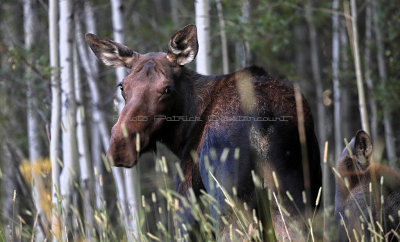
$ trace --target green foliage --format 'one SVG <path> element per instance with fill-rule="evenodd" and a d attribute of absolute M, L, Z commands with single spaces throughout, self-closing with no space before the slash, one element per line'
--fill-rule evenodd
<path fill-rule="evenodd" d="M 26 76 L 26 78 L 35 78 L 33 79 L 39 78 L 45 82 L 49 82 L 53 68 L 49 64 L 48 54 L 44 54 L 37 56 L 39 51 L 34 48 L 31 50 L 27 50 L 21 47 L 13 47 L 8 49 L 8 59 L 11 64 L 12 70 L 25 70 L 29 69 L 33 72 L 32 76 Z"/>

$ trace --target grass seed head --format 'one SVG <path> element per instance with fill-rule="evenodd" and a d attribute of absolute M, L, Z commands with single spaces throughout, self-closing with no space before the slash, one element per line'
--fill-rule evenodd
<path fill-rule="evenodd" d="M 286 194 L 287 196 L 292 203 L 294 200 L 292 196 L 288 190 L 287 189 Z"/>

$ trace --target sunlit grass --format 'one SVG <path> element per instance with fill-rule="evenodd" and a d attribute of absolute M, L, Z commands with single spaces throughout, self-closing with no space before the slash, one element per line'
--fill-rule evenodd
<path fill-rule="evenodd" d="M 185 177 L 178 162 L 174 163 L 170 162 L 168 156 L 161 156 L 155 161 L 154 174 L 159 182 L 158 186 L 149 191 L 142 193 L 139 200 L 139 215 L 136 219 L 139 226 L 137 241 L 188 241 L 190 225 L 184 224 L 179 215 L 184 209 L 188 209 L 199 225 L 193 236 L 201 241 L 214 241 L 222 238 L 234 241 L 264 241 L 263 235 L 265 227 L 255 210 L 251 210 L 246 203 L 242 203 L 235 196 L 237 188 L 223 188 L 210 169 L 209 175 L 215 185 L 214 189 L 220 189 L 225 199 L 225 204 L 229 212 L 222 214 L 218 207 L 216 198 L 202 190 L 199 197 L 195 196 L 194 191 L 190 188 L 188 197 L 184 197 L 176 192 L 171 185 L 171 180 L 176 173 L 179 180 L 184 181 Z M 324 227 L 321 223 L 323 216 L 333 216 L 333 208 L 325 208 L 315 209 L 310 216 L 301 212 L 289 191 L 279 194 L 271 190 L 265 189 L 268 201 L 277 205 L 287 238 L 295 240 L 291 237 L 294 233 L 297 239 L 301 235 L 306 241 L 321 241 L 325 234 L 331 235 L 332 231 L 324 231 Z M 117 203 L 118 211 L 107 209 L 99 210 L 94 207 L 94 228 L 90 228 L 91 238 L 95 241 L 127 241 L 124 224 L 119 218 L 122 211 L 121 207 Z M 360 221 L 368 223 L 367 227 L 362 226 L 359 231 L 355 229 L 349 230 L 347 224 L 342 223 L 349 238 L 353 238 L 357 241 L 369 240 L 374 241 L 384 241 L 383 214 L 380 215 L 378 220 L 374 222 L 371 210 L 365 215 L 361 205 L 355 200 L 361 215 Z M 31 211 L 21 214 L 16 210 L 12 218 L 14 227 L 9 231 L 17 231 L 12 236 L 19 238 L 31 239 L 35 236 L 33 232 L 38 225 L 36 212 Z M 73 233 L 69 236 L 71 241 L 84 241 L 88 239 L 85 230 L 88 224 L 80 204 L 71 203 L 68 211 L 72 219 L 71 225 Z M 35 166 L 23 162 L 20 168 L 22 173 L 28 184 L 32 181 L 32 171 L 41 174 L 47 184 L 46 177 L 42 174 L 49 174 L 50 170 L 45 158 L 42 163 Z M 281 196 L 286 196 L 295 208 L 297 214 L 291 214 L 282 207 L 283 201 Z M 385 180 L 380 177 L 376 186 L 381 205 L 386 202 L 382 192 Z M 348 181 L 342 177 L 336 169 L 331 168 L 338 178 L 342 180 L 354 200 L 354 195 L 348 185 Z M 254 185 L 258 188 L 263 188 L 263 181 L 252 171 Z M 65 212 L 55 209 L 51 209 L 51 199 L 40 204 L 51 211 Z M 312 201 L 317 207 L 319 205 L 324 188 L 320 188 L 316 201 Z M 279 180 L 273 172 L 274 188 L 279 188 Z M 79 201 L 83 198 L 79 183 L 75 183 L 75 187 L 80 196 Z M 43 188 L 42 194 L 50 194 L 50 186 L 46 184 Z M 210 212 L 210 207 L 214 208 L 219 216 L 215 219 Z M 10 238 L 2 228 L 0 235 L 3 239 Z M 12 198 L 14 205 L 16 200 L 23 199 L 16 193 Z M 369 188 L 369 197 L 374 191 L 375 187 L 370 183 Z M 398 232 L 392 230 L 393 237 L 400 239 Z M 222 226 L 216 231 L 217 218 Z M 31 223 L 24 220 L 29 213 Z M 396 218 L 391 215 L 387 218 L 393 222 Z M 52 234 L 60 238 L 56 231 L 52 231 Z M 370 238 L 366 238 L 366 231 L 369 231 Z M 345 214 L 340 214 L 343 223 Z M 284 239 L 275 234 L 277 240 Z M 220 159 L 224 160 L 224 151 Z M 94 182 L 103 182 L 101 178 Z M 333 231 L 337 228 L 327 228 Z M 298 231 L 297 235 L 292 231 Z M 337 223 L 332 223 L 334 227 Z M 301 230 L 306 227 L 306 231 Z"/>

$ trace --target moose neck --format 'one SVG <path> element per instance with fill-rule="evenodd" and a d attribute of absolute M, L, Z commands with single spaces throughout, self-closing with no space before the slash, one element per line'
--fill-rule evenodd
<path fill-rule="evenodd" d="M 162 140 L 180 159 L 188 159 L 188 156 L 192 150 L 196 150 L 207 119 L 207 108 L 211 103 L 213 99 L 213 95 L 218 88 L 219 84 L 223 80 L 225 76 L 219 75 L 202 75 L 194 71 L 184 67 L 178 81 L 179 85 L 178 89 L 181 95 L 180 103 L 175 104 L 177 107 L 176 114 L 189 118 L 196 119 L 202 121 L 189 121 L 169 122 L 167 130 L 164 134 Z"/>

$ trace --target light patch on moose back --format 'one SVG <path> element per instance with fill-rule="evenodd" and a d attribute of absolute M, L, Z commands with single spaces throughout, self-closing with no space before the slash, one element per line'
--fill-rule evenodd
<path fill-rule="evenodd" d="M 241 107 L 245 114 L 246 113 L 253 113 L 256 109 L 257 108 L 256 101 L 257 101 L 253 84 L 253 79 L 251 73 L 250 73 L 246 71 L 242 71 L 235 74 L 236 85 L 239 93 L 241 103 Z"/>

